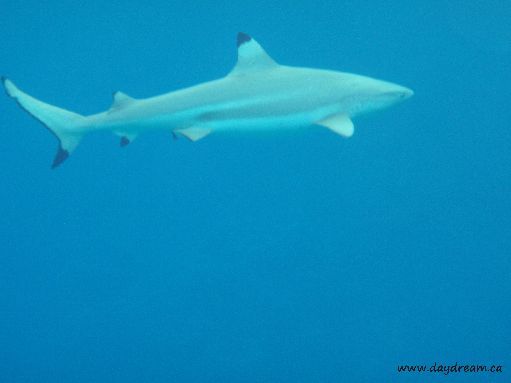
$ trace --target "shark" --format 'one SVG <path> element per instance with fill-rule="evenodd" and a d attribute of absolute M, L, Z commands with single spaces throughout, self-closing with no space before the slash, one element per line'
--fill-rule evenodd
<path fill-rule="evenodd" d="M 43 102 L 22 91 L 9 78 L 1 77 L 6 93 L 17 102 L 19 106 L 42 123 L 60 142 L 51 167 L 55 168 L 62 164 L 76 148 L 86 134 L 96 131 L 111 131 L 120 137 L 120 147 L 126 146 L 142 133 L 152 129 L 170 132 L 175 138 L 184 137 L 194 142 L 217 132 L 235 132 L 296 130 L 320 125 L 343 137 L 351 137 L 354 132 L 353 118 L 362 114 L 384 109 L 410 98 L 413 94 L 413 90 L 400 85 L 360 75 L 329 70 L 279 65 L 251 35 L 240 32 L 237 36 L 237 62 L 234 67 L 225 77 L 161 95 L 143 99 L 136 99 L 121 92 L 114 92 L 112 106 L 103 112 L 87 116 L 81 115 Z"/>

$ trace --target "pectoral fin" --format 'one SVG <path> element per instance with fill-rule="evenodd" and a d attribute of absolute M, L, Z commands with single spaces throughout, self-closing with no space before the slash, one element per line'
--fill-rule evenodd
<path fill-rule="evenodd" d="M 318 122 L 317 124 L 326 127 L 332 131 L 344 137 L 348 138 L 352 136 L 354 132 L 354 127 L 353 123 L 349 117 L 350 116 L 344 115 L 335 115 Z"/>
<path fill-rule="evenodd" d="M 197 127 L 191 127 L 189 128 L 183 129 L 179 129 L 175 130 L 176 133 L 181 135 L 185 137 L 194 142 L 199 140 L 211 133 L 211 129 L 209 128 Z"/>

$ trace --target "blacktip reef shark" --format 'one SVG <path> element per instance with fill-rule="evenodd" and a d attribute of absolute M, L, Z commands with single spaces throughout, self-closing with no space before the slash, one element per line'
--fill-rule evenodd
<path fill-rule="evenodd" d="M 83 116 L 40 101 L 18 89 L 10 79 L 1 78 L 8 95 L 16 100 L 22 108 L 46 126 L 59 140 L 60 144 L 52 165 L 53 169 L 65 161 L 77 146 L 85 134 L 95 131 L 111 131 L 121 137 L 120 145 L 125 146 L 136 138 L 139 134 L 148 130 L 162 130 L 172 132 L 174 137 L 183 136 L 195 142 L 216 131 L 237 131 L 242 132 L 268 130 L 300 129 L 317 125 L 325 127 L 343 137 L 351 137 L 354 132 L 353 117 L 365 113 L 386 108 L 412 96 L 413 92 L 409 88 L 363 76 L 335 71 L 285 66 L 275 62 L 255 40 L 243 32 L 237 35 L 238 59 L 233 69 L 223 78 L 146 99 L 135 99 L 121 92 L 114 93 L 112 107 L 104 112 L 88 116 Z"/>

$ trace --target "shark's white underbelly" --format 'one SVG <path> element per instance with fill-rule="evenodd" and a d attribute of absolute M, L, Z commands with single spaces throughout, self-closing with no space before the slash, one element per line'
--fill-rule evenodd
<path fill-rule="evenodd" d="M 215 131 L 248 131 L 271 130 L 287 130 L 301 128 L 309 126 L 337 112 L 339 106 L 333 105 L 328 105 L 309 110 L 281 113 L 259 113 L 253 116 L 233 115 L 229 113 L 219 114 L 213 118 L 200 118 L 196 124 L 203 125 Z"/>
<path fill-rule="evenodd" d="M 198 127 L 210 129 L 214 131 L 239 131 L 286 130 L 306 127 L 327 117 L 341 112 L 338 104 L 331 103 L 326 105 L 317 103 L 313 101 L 300 105 L 296 103 L 276 102 L 238 102 L 199 106 L 170 113 L 161 113 L 147 114 L 143 117 L 132 118 L 129 114 L 105 121 L 98 129 L 118 129 L 124 132 L 139 133 L 148 130 L 168 130 L 183 129 L 191 127 Z"/>

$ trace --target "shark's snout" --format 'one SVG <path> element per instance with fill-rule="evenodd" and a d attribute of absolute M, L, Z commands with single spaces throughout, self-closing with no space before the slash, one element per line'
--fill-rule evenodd
<path fill-rule="evenodd" d="M 384 91 L 381 98 L 387 101 L 385 102 L 389 105 L 397 104 L 402 102 L 410 98 L 414 95 L 414 92 L 410 89 L 406 87 L 394 84 L 390 85 Z"/>
<path fill-rule="evenodd" d="M 362 110 L 357 111 L 357 113 L 361 114 L 384 109 L 402 102 L 413 96 L 414 92 L 409 88 L 393 83 L 370 78 L 366 78 L 361 82 L 367 95 L 367 97 Z"/>
<path fill-rule="evenodd" d="M 406 87 L 400 85 L 388 83 L 386 83 L 382 90 L 384 91 L 382 93 L 389 97 L 393 98 L 397 101 L 400 101 L 405 100 L 413 96 L 414 92 L 410 89 Z"/>
<path fill-rule="evenodd" d="M 399 92 L 399 98 L 402 98 L 400 99 L 405 100 L 413 96 L 414 94 L 413 90 L 410 89 L 405 87 L 401 87 L 401 89 Z"/>

